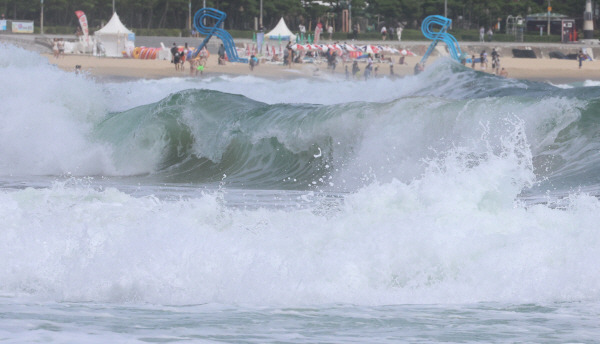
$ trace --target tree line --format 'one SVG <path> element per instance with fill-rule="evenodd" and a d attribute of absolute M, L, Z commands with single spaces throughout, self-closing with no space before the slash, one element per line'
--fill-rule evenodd
<path fill-rule="evenodd" d="M 267 30 L 273 27 L 283 16 L 291 30 L 296 31 L 299 24 L 310 25 L 309 30 L 313 30 L 318 21 L 330 23 L 339 31 L 342 25 L 342 11 L 349 10 L 354 23 L 361 23 L 363 28 L 369 26 L 376 30 L 383 25 L 395 27 L 400 24 L 408 28 L 418 28 L 423 18 L 433 14 L 443 15 L 446 7 L 447 16 L 464 29 L 494 26 L 499 20 L 503 22 L 508 15 L 526 17 L 528 14 L 546 12 L 549 0 L 320 0 L 263 0 L 263 24 Z M 253 30 L 255 26 L 255 19 L 260 17 L 260 0 L 114 0 L 116 10 L 124 24 L 130 28 L 149 29 L 172 28 L 185 30 L 188 26 L 189 4 L 192 15 L 206 3 L 207 7 L 215 8 L 227 13 L 225 29 L 246 30 Z M 39 25 L 42 1 L 44 8 L 44 26 L 69 26 L 76 27 L 79 23 L 73 11 L 80 10 L 85 12 L 91 28 L 98 28 L 110 19 L 113 9 L 113 0 L 0 0 L 0 11 L 7 19 L 33 20 Z M 585 0 L 553 0 L 551 12 L 563 14 L 581 21 L 585 5 Z"/>

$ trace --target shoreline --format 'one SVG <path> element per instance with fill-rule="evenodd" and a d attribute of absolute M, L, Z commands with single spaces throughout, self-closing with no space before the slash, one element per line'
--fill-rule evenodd
<path fill-rule="evenodd" d="M 189 63 L 185 63 L 184 71 L 176 71 L 173 64 L 165 60 L 145 60 L 122 58 L 97 57 L 86 55 L 66 55 L 57 59 L 50 54 L 41 54 L 52 64 L 65 71 L 75 71 L 75 66 L 80 65 L 83 72 L 96 77 L 116 79 L 158 79 L 176 77 L 197 77 L 189 74 Z M 509 78 L 557 84 L 564 84 L 588 81 L 600 81 L 600 63 L 596 61 L 584 61 L 582 70 L 578 68 L 578 62 L 574 60 L 540 59 L 501 57 L 501 66 L 507 69 Z M 351 70 L 351 64 L 339 63 L 334 73 L 327 69 L 327 63 L 313 64 L 309 63 L 297 64 L 287 67 L 280 64 L 260 63 L 252 72 L 247 64 L 228 63 L 219 66 L 216 55 L 212 55 L 208 58 L 203 75 L 198 75 L 199 78 L 222 75 L 235 76 L 250 75 L 275 80 L 299 78 L 310 78 L 327 79 L 329 75 L 339 78 L 345 78 L 345 65 Z M 399 56 L 392 56 L 394 73 L 395 77 L 402 77 L 413 74 L 413 66 L 420 61 L 421 56 L 407 56 L 404 65 L 398 64 Z M 390 76 L 390 62 L 375 63 L 379 68 L 378 76 Z M 478 63 L 474 69 L 482 72 L 493 73 L 492 68 L 482 69 Z M 440 57 L 433 56 L 428 61 L 429 65 Z M 364 71 L 365 63 L 359 63 L 359 68 Z"/>
<path fill-rule="evenodd" d="M 75 66 L 80 64 L 82 72 L 101 79 L 123 80 L 134 79 L 158 79 L 176 77 L 194 77 L 189 75 L 189 64 L 186 62 L 184 71 L 176 71 L 173 64 L 165 60 L 147 60 L 124 58 L 98 57 L 80 54 L 71 54 L 55 59 L 50 52 L 46 53 L 39 49 L 34 49 L 26 44 L 16 44 L 14 40 L 4 39 L 6 35 L 0 35 L 0 41 L 34 51 L 45 57 L 50 63 L 65 71 L 75 71 Z M 565 84 L 588 81 L 600 81 L 600 61 L 584 61 L 582 70 L 578 68 L 578 61 L 572 60 L 552 59 L 543 54 L 538 54 L 539 58 L 515 58 L 507 55 L 513 45 L 503 44 L 501 50 L 501 66 L 507 69 L 509 78 L 556 84 Z M 251 72 L 247 64 L 229 63 L 218 65 L 216 54 L 211 54 L 208 60 L 202 78 L 222 75 L 235 76 L 249 75 L 274 80 L 304 78 L 330 79 L 332 76 L 336 78 L 345 78 L 345 65 L 351 70 L 351 64 L 339 63 L 334 74 L 327 70 L 327 63 L 313 64 L 309 63 L 294 64 L 290 67 L 272 63 L 262 63 Z M 386 55 L 392 58 L 395 77 L 402 77 L 413 74 L 413 68 L 420 60 L 422 56 L 406 56 L 406 64 L 399 65 L 399 55 Z M 491 52 L 492 43 L 463 42 L 464 51 L 472 55 L 478 49 L 485 49 Z M 379 76 L 390 76 L 389 62 L 375 64 L 379 69 Z M 538 45 L 531 49 L 558 49 L 559 47 L 553 44 L 546 46 Z M 428 66 L 440 57 L 438 51 L 427 60 Z M 566 44 L 562 49 L 577 49 L 584 46 L 580 45 Z M 413 48 L 418 55 L 425 46 L 423 42 Z M 492 74 L 491 68 L 483 69 L 477 64 L 475 70 Z M 359 67 L 362 73 L 366 64 L 359 61 Z M 388 41 L 389 45 L 398 46 L 400 42 Z M 406 47 L 410 46 L 411 42 L 402 42 Z"/>

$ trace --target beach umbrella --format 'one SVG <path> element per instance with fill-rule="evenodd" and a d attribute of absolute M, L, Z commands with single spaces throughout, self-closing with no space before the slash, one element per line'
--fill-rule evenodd
<path fill-rule="evenodd" d="M 356 50 L 356 48 L 349 44 L 345 44 L 344 47 L 345 50 L 349 52 L 355 52 Z"/>
<path fill-rule="evenodd" d="M 386 47 L 383 47 L 384 51 L 387 53 L 395 54 L 399 54 L 399 51 L 396 49 L 388 46 L 384 46 Z"/>
<path fill-rule="evenodd" d="M 296 43 L 291 46 L 292 50 L 296 51 L 300 50 L 300 51 L 304 50 L 304 46 L 300 44 Z"/>

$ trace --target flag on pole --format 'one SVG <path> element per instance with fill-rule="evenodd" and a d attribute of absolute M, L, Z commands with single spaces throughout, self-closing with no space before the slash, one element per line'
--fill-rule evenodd
<path fill-rule="evenodd" d="M 85 41 L 89 43 L 89 33 L 87 17 L 83 11 L 75 11 L 75 13 L 77 16 L 79 20 L 83 33 L 84 33 Z"/>

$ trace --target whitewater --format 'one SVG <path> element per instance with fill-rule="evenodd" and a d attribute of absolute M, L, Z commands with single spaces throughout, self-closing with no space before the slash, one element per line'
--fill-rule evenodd
<path fill-rule="evenodd" d="M 600 334 L 600 225 L 600 84 L 592 81 L 568 86 L 501 78 L 471 70 L 449 60 L 439 60 L 418 76 L 351 81 L 332 77 L 279 80 L 242 76 L 116 81 L 62 71 L 37 54 L 7 44 L 0 48 L 0 342 L 100 343 L 115 342 L 278 343 L 595 342 Z"/>

